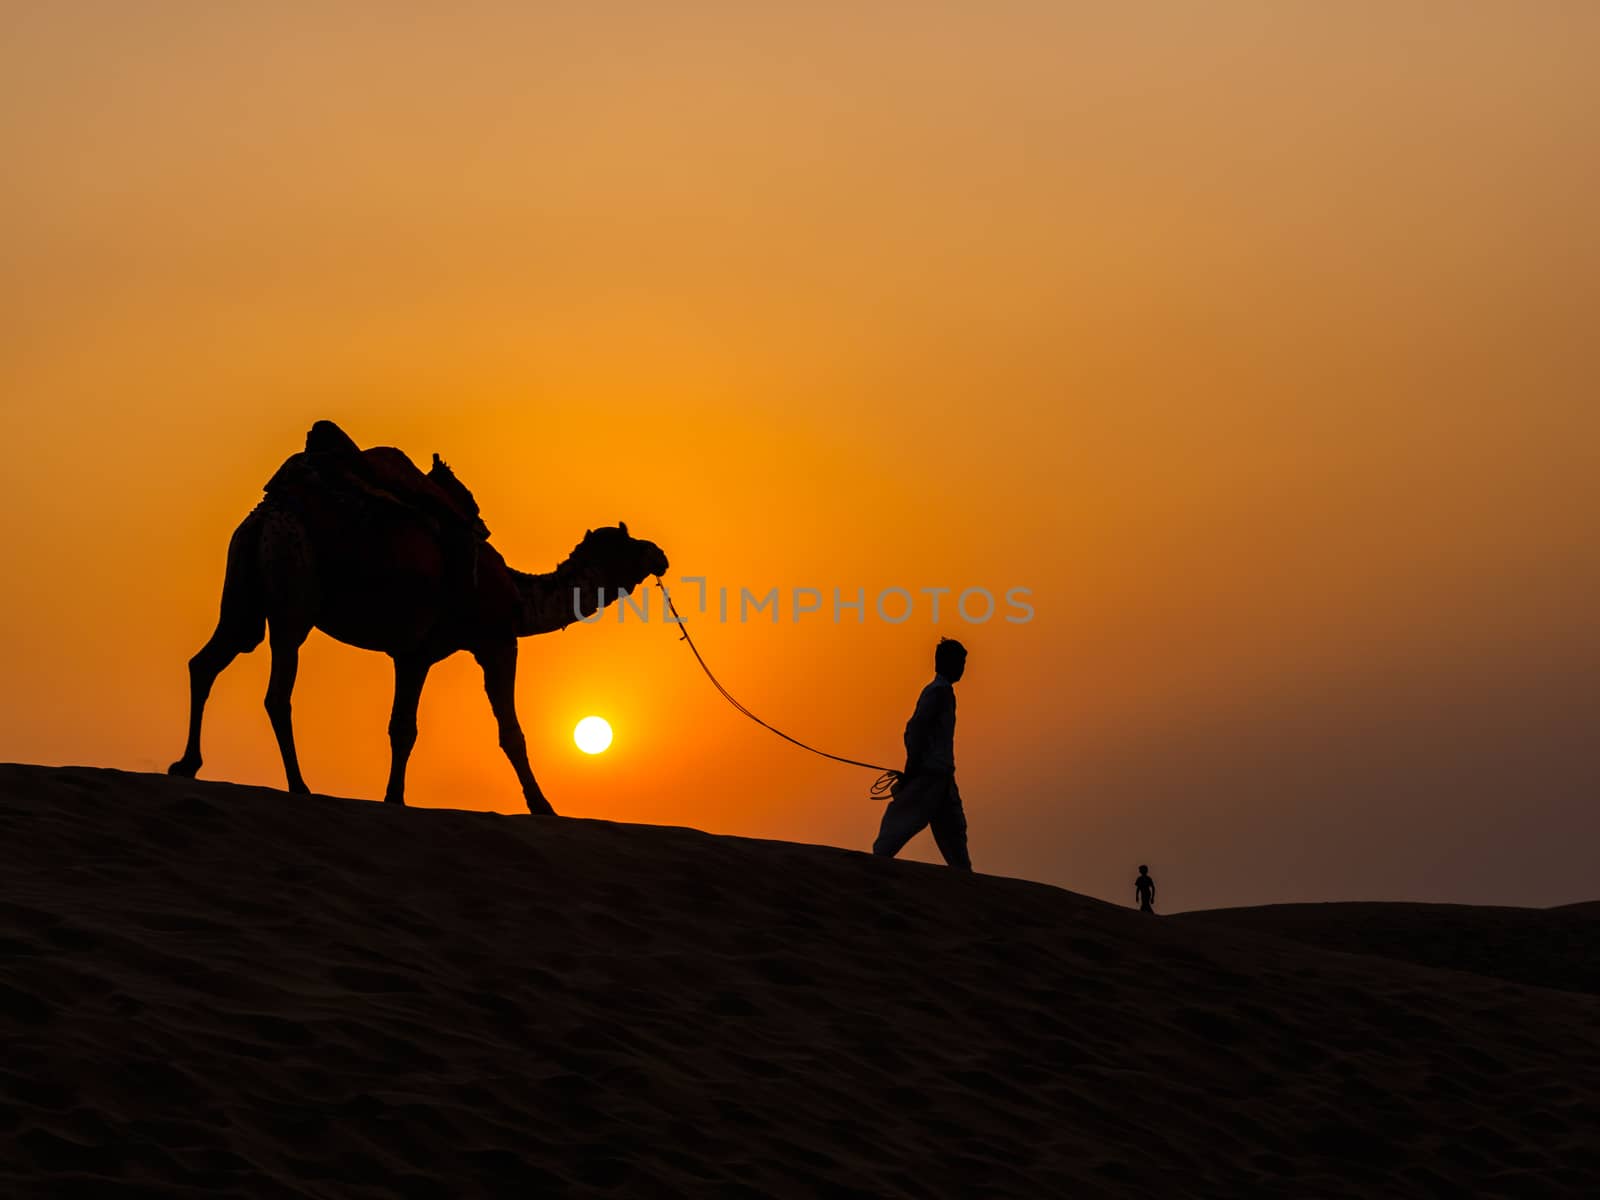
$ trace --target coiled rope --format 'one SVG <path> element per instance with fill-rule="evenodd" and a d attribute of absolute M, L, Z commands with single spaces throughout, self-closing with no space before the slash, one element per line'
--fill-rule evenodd
<path fill-rule="evenodd" d="M 722 697 L 740 714 L 794 745 L 819 756 L 844 764 L 882 772 L 869 789 L 869 797 L 876 799 L 888 798 L 902 775 L 898 770 L 833 754 L 810 745 L 771 725 L 738 701 L 714 675 L 689 634 L 686 623 L 677 611 L 669 593 L 658 575 L 656 585 L 662 592 L 666 608 L 671 613 L 681 632 L 681 640 L 686 642 L 703 672 Z"/>

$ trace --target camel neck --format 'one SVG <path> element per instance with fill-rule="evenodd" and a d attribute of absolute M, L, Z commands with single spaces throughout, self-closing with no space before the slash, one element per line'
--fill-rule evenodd
<path fill-rule="evenodd" d="M 602 607 L 599 589 L 604 583 L 597 568 L 591 565 L 564 563 L 552 572 L 537 574 L 515 571 L 514 576 L 521 601 L 518 636 L 523 637 L 561 630 Z"/>

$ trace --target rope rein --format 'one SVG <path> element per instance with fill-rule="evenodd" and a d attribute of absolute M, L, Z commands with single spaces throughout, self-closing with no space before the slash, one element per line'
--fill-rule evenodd
<path fill-rule="evenodd" d="M 875 799 L 887 799 L 900 776 L 899 771 L 876 764 L 848 758 L 827 752 L 807 744 L 768 723 L 741 703 L 724 687 L 711 670 L 690 636 L 686 623 L 677 610 L 661 579 L 657 577 L 656 585 L 662 592 L 665 604 L 681 631 L 681 640 L 686 642 L 703 672 L 722 697 L 740 714 L 794 745 L 819 756 L 837 762 L 882 772 L 869 789 L 869 795 Z"/>

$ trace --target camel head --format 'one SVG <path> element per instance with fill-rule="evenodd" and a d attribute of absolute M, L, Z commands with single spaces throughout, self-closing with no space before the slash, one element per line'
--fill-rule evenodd
<path fill-rule="evenodd" d="M 591 566 L 597 568 L 611 588 L 619 588 L 629 594 L 649 576 L 664 575 L 668 568 L 668 557 L 655 543 L 630 536 L 625 522 L 615 526 L 588 530 L 583 539 L 573 551 L 568 561 L 575 566 Z"/>

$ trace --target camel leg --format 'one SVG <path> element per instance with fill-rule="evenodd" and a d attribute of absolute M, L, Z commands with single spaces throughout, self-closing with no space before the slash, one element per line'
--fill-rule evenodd
<path fill-rule="evenodd" d="M 426 660 L 397 656 L 394 660 L 395 672 L 395 688 L 393 706 L 388 728 L 392 751 L 391 769 L 385 793 L 385 802 L 403 805 L 407 763 L 417 737 L 417 711 L 421 692 L 432 664 Z"/>
<path fill-rule="evenodd" d="M 527 806 L 532 813 L 554 815 L 554 810 L 544 796 L 535 779 L 527 756 L 525 739 L 516 716 L 514 691 L 517 647 L 514 640 L 507 644 L 475 655 L 484 673 L 485 690 L 498 724 L 500 745 L 517 774 Z"/>
<path fill-rule="evenodd" d="M 254 514 L 239 525 L 230 540 L 218 623 L 210 639 L 189 662 L 190 688 L 190 713 L 186 745 L 182 757 L 167 768 L 170 775 L 193 778 L 202 765 L 201 734 L 205 706 L 216 678 L 239 654 L 252 652 L 263 640 L 266 625 L 264 607 L 256 579 L 254 557 L 259 526 Z"/>
<path fill-rule="evenodd" d="M 309 792 L 299 767 L 293 736 L 291 699 L 297 673 L 299 648 L 309 634 L 309 629 L 296 626 L 288 629 L 274 623 L 269 638 L 272 660 L 270 678 L 265 700 L 265 706 L 279 746 L 285 769 L 287 790 L 292 793 L 304 794 Z"/>
<path fill-rule="evenodd" d="M 186 746 L 181 758 L 169 766 L 168 774 L 188 778 L 194 778 L 203 764 L 201 750 L 201 733 L 205 706 L 215 680 L 239 654 L 251 652 L 262 638 L 258 632 L 251 641 L 250 631 L 231 628 L 223 621 L 203 648 L 191 658 L 188 665 L 190 678 L 190 712 Z"/>

